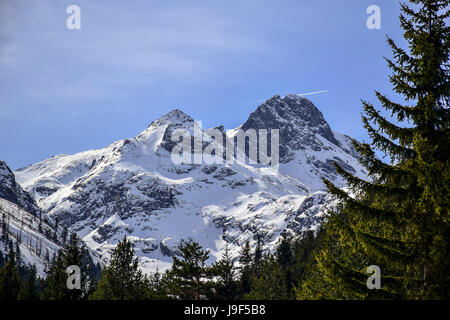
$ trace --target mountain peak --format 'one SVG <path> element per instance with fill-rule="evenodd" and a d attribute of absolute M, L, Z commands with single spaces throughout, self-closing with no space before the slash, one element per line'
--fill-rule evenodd
<path fill-rule="evenodd" d="M 141 138 L 145 137 L 153 132 L 162 128 L 166 128 L 163 130 L 167 130 L 170 126 L 170 128 L 177 127 L 175 128 L 188 127 L 192 127 L 194 120 L 188 115 L 182 111 L 178 109 L 173 109 L 156 120 L 151 122 L 149 126 L 142 132 L 137 136 Z"/>
<path fill-rule="evenodd" d="M 318 126 L 323 124 L 327 124 L 320 110 L 307 98 L 294 94 L 289 94 L 284 97 L 280 97 L 279 95 L 275 95 L 262 104 L 250 115 L 249 120 L 262 120 L 265 125 L 273 122 L 279 125 L 281 124 L 299 120 L 304 122 L 304 125 L 313 126 Z"/>
<path fill-rule="evenodd" d="M 171 139 L 172 134 L 174 130 L 179 129 L 184 129 L 191 130 L 195 125 L 195 121 L 188 115 L 182 111 L 178 109 L 174 109 L 172 110 L 151 123 L 144 131 L 139 134 L 136 138 L 145 140 L 150 141 L 155 141 L 156 144 L 170 152 L 175 144 Z"/>
<path fill-rule="evenodd" d="M 318 140 L 317 135 L 321 136 L 330 142 L 338 146 L 341 145 L 336 139 L 329 125 L 324 118 L 320 110 L 308 99 L 296 94 L 289 94 L 284 97 L 277 95 L 273 96 L 257 107 L 255 111 L 251 113 L 248 119 L 242 126 L 242 130 L 253 129 L 279 129 L 280 137 L 280 158 L 282 162 L 284 156 L 287 162 L 292 152 L 288 149 L 295 150 L 303 149 L 307 147 L 318 150 L 320 143 Z"/>
<path fill-rule="evenodd" d="M 194 121 L 191 117 L 182 111 L 178 109 L 174 109 L 162 116 L 157 120 L 152 122 L 149 127 L 156 125 L 159 126 L 159 125 L 168 124 L 181 124 L 187 122 L 192 123 L 190 122 L 195 122 Z"/>
<path fill-rule="evenodd" d="M 178 110 L 177 108 L 172 110 L 160 118 L 165 118 L 177 120 L 188 121 L 193 121 L 191 117 L 179 109 Z"/>

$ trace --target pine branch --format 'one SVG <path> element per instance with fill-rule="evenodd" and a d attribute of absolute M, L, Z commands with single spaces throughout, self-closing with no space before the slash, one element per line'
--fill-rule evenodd
<path fill-rule="evenodd" d="M 393 166 L 383 162 L 376 156 L 374 151 L 371 148 L 369 144 L 365 143 L 354 143 L 354 146 L 360 157 L 359 161 L 368 171 L 368 175 L 372 177 L 378 176 L 379 180 L 385 181 L 389 178 L 390 180 L 395 181 L 396 184 L 400 184 L 405 183 L 410 184 L 417 179 L 416 178 L 411 171 L 404 167 L 397 166 Z"/>
<path fill-rule="evenodd" d="M 367 118 L 374 122 L 378 125 L 380 130 L 388 135 L 391 139 L 395 140 L 399 140 L 401 146 L 411 146 L 413 141 L 414 129 L 410 128 L 404 128 L 393 124 L 379 114 L 371 104 L 365 101 L 362 101 L 364 107 L 364 111 L 367 116 Z"/>
<path fill-rule="evenodd" d="M 414 256 L 415 250 L 410 248 L 414 248 L 417 244 L 417 242 L 406 241 L 402 240 L 396 240 L 374 235 L 362 230 L 355 225 L 344 221 L 339 215 L 333 215 L 332 220 L 335 226 L 339 226 L 340 232 L 343 232 L 350 236 L 357 245 L 363 249 L 370 257 L 376 255 L 378 259 L 382 259 L 386 262 L 395 261 L 399 261 L 403 263 L 411 263 L 411 260 Z"/>
<path fill-rule="evenodd" d="M 383 107 L 387 110 L 391 110 L 391 116 L 397 115 L 396 116 L 398 121 L 404 121 L 405 119 L 409 120 L 414 118 L 417 113 L 417 111 L 414 107 L 405 106 L 395 103 L 377 91 L 375 91 L 375 93 L 377 97 L 382 104 Z"/>
<path fill-rule="evenodd" d="M 343 201 L 348 208 L 358 211 L 361 216 L 369 219 L 372 218 L 381 218 L 388 219 L 391 223 L 398 224 L 401 219 L 411 218 L 417 215 L 408 208 L 404 209 L 401 208 L 396 210 L 388 207 L 383 209 L 375 207 L 367 201 L 362 200 L 363 196 L 359 194 L 358 198 L 353 198 L 345 191 L 337 187 L 331 182 L 328 180 L 324 179 L 324 183 L 329 193 L 331 194 L 341 201 Z M 376 192 L 380 193 L 379 197 L 383 199 L 383 196 L 391 198 L 395 196 L 402 199 L 403 202 L 407 202 L 415 195 L 409 191 L 405 192 L 400 192 L 405 190 L 397 187 L 397 192 L 388 188 L 381 184 L 376 185 L 370 185 L 370 188 L 365 189 L 364 193 L 368 194 Z"/>
<path fill-rule="evenodd" d="M 368 132 L 369 136 L 372 140 L 372 144 L 378 149 L 391 157 L 392 161 L 411 158 L 415 157 L 415 153 L 412 149 L 401 146 L 396 144 L 390 140 L 380 134 L 370 125 L 369 121 L 366 117 L 362 116 L 364 127 Z"/>
<path fill-rule="evenodd" d="M 396 61 L 402 65 L 411 65 L 414 61 L 414 60 L 411 56 L 407 54 L 405 50 L 397 46 L 393 40 L 388 35 L 387 37 L 387 42 L 393 51 L 393 55 L 398 60 Z"/>

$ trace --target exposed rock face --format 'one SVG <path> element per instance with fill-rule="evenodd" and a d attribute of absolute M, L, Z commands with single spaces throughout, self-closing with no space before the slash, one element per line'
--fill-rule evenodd
<path fill-rule="evenodd" d="M 30 213 L 37 216 L 40 214 L 40 209 L 35 202 L 35 200 L 26 192 L 22 188 L 16 181 L 15 177 L 11 169 L 7 166 L 5 162 L 0 160 L 0 198 L 5 199 L 17 205 L 21 208 Z"/>
<path fill-rule="evenodd" d="M 253 129 L 260 129 L 271 128 L 280 130 L 280 163 L 286 163 L 292 160 L 296 151 L 303 150 L 309 148 L 316 151 L 321 151 L 321 144 L 316 135 L 323 137 L 336 146 L 340 146 L 329 126 L 322 114 L 314 105 L 311 101 L 307 99 L 294 94 L 290 94 L 283 98 L 278 95 L 274 96 L 261 105 L 250 115 L 248 119 L 242 126 L 242 130 Z"/>

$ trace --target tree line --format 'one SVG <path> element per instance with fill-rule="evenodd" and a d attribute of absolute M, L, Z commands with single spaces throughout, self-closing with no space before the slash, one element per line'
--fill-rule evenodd
<path fill-rule="evenodd" d="M 284 233 L 275 252 L 263 254 L 261 248 L 262 244 L 259 239 L 255 250 L 251 250 L 250 241 L 246 242 L 237 257 L 233 258 L 227 245 L 220 260 L 209 264 L 210 252 L 191 240 L 181 242 L 178 247 L 179 256 L 173 256 L 173 265 L 167 271 L 143 274 L 138 265 L 138 259 L 134 252 L 132 242 L 124 237 L 113 251 L 109 264 L 102 269 L 92 261 L 87 251 L 82 249 L 80 240 L 74 232 L 59 252 L 54 256 L 45 268 L 45 277 L 39 277 L 34 266 L 27 266 L 20 261 L 20 253 L 12 246 L 6 256 L 0 255 L 0 300 L 120 300 L 175 299 L 195 300 L 200 299 L 223 300 L 258 299 L 296 299 L 295 288 L 305 273 L 305 268 L 313 250 L 318 244 L 321 232 L 316 235 L 311 231 L 307 231 L 304 236 L 296 240 Z M 68 274 L 66 268 L 71 265 L 80 266 L 81 289 L 69 289 L 67 285 Z"/>

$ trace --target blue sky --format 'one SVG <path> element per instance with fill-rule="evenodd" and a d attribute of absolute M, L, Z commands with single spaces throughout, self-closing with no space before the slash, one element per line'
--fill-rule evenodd
<path fill-rule="evenodd" d="M 398 21 L 399 3 L 392 0 L 280 0 L 276 1 L 254 0 L 201 1 L 97 0 L 1 0 L 0 6 L 0 158 L 16 169 L 61 153 L 72 153 L 103 147 L 116 140 L 135 136 L 147 127 L 149 123 L 174 108 L 179 108 L 207 127 L 223 124 L 227 128 L 233 128 L 245 121 L 250 113 L 262 102 L 275 94 L 301 93 L 324 90 L 329 92 L 309 97 L 323 113 L 333 129 L 361 140 L 368 140 L 361 122 L 361 98 L 377 103 L 374 94 L 375 89 L 394 97 L 388 79 L 389 71 L 382 56 L 392 57 L 385 40 L 387 33 L 401 45 L 405 45 Z M 81 7 L 81 30 L 67 30 L 66 25 L 66 9 L 71 3 Z M 382 30 L 370 30 L 366 28 L 367 7 L 373 4 L 380 6 Z"/>

